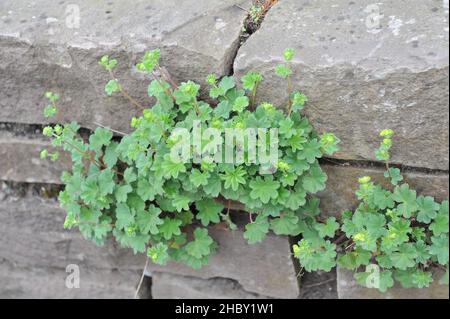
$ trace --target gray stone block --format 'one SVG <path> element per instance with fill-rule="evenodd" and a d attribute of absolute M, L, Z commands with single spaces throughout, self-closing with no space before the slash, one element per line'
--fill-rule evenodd
<path fill-rule="evenodd" d="M 238 283 L 232 280 L 223 278 L 203 279 L 192 277 L 181 276 L 167 273 L 154 272 L 152 275 L 152 295 L 154 299 L 267 299 L 267 297 L 245 291 Z"/>
<path fill-rule="evenodd" d="M 353 272 L 339 267 L 337 269 L 337 287 L 339 299 L 449 299 L 449 292 L 448 285 L 440 285 L 438 281 L 444 273 L 439 271 L 435 275 L 435 281 L 431 284 L 429 288 L 419 289 L 403 289 L 400 284 L 396 283 L 394 287 L 390 289 L 385 293 L 381 293 L 376 289 L 371 289 L 360 286 L 353 278 Z"/>
<path fill-rule="evenodd" d="M 49 89 L 62 95 L 59 120 L 78 120 L 84 127 L 95 128 L 94 121 L 122 131 L 129 130 L 129 120 L 137 112 L 124 98 L 107 98 L 103 90 L 109 76 L 98 64 L 99 58 L 107 53 L 119 60 L 116 76 L 131 95 L 139 99 L 145 105 L 151 105 L 147 92 L 148 80 L 133 67 L 146 50 L 162 48 L 162 64 L 177 81 L 194 80 L 202 84 L 209 72 L 222 76 L 231 72 L 233 59 L 239 44 L 239 36 L 247 13 L 233 5 L 238 4 L 249 7 L 251 0 L 197 0 L 136 1 L 94 2 L 87 0 L 76 0 L 69 3 L 55 3 L 49 0 L 32 3 L 26 1 L 4 0 L 0 3 L 0 98 L 0 121 L 24 123 L 47 123 L 41 114 L 46 102 L 42 95 Z"/>
<path fill-rule="evenodd" d="M 71 162 L 69 158 L 63 156 L 60 161 L 53 162 L 48 159 L 43 160 L 39 158 L 41 150 L 46 149 L 52 150 L 49 142 L 41 138 L 25 137 L 19 137 L 0 131 L 0 180 L 19 182 L 36 183 L 44 183 L 59 184 L 62 171 L 69 168 Z"/>
<path fill-rule="evenodd" d="M 261 28 L 239 50 L 235 64 L 235 74 L 239 76 L 251 70 L 261 71 L 266 79 L 259 89 L 259 99 L 283 104 L 287 97 L 285 81 L 275 75 L 274 67 L 282 61 L 282 53 L 285 48 L 292 47 L 296 49 L 297 55 L 292 64 L 295 73 L 294 82 L 297 88 L 310 96 L 305 112 L 317 130 L 334 132 L 342 140 L 341 150 L 335 157 L 346 159 L 375 159 L 374 152 L 379 143 L 378 132 L 385 128 L 393 128 L 396 132 L 392 161 L 411 166 L 447 170 L 449 166 L 449 121 L 449 90 L 448 86 L 449 66 L 449 46 L 448 9 L 441 0 L 391 0 L 378 3 L 373 1 L 323 0 L 309 1 L 283 0 L 270 10 Z"/>
<path fill-rule="evenodd" d="M 238 282 L 245 291 L 266 296 L 282 298 L 297 298 L 300 292 L 296 272 L 292 258 L 289 241 L 286 237 L 270 235 L 261 243 L 250 246 L 243 237 L 243 231 L 231 231 L 215 228 L 210 228 L 210 234 L 219 245 L 218 252 L 210 258 L 210 264 L 199 270 L 195 270 L 181 264 L 173 263 L 163 267 L 150 263 L 148 267 L 149 273 L 162 272 L 206 279 L 221 277 L 231 279 Z"/>
<path fill-rule="evenodd" d="M 106 298 L 111 299 L 129 299 L 133 298 L 140 275 L 138 271 L 129 270 L 96 269 L 80 267 L 80 284 L 79 288 L 67 288 L 66 283 L 66 279 L 69 274 L 65 269 L 49 268 L 44 268 L 33 266 L 22 267 L 4 261 L 0 261 L 0 298 L 5 299 L 102 299 Z"/>
<path fill-rule="evenodd" d="M 86 268 L 127 269 L 142 270 L 145 264 L 145 258 L 144 254 L 134 255 L 130 249 L 121 249 L 115 242 L 110 241 L 103 247 L 99 247 L 88 241 L 75 229 L 70 231 L 63 229 L 65 213 L 56 202 L 45 200 L 35 197 L 24 198 L 13 201 L 6 199 L 0 202 L 0 232 L 2 236 L 0 243 L 0 260 L 7 260 L 23 267 L 60 268 L 64 269 L 69 264 L 77 264 Z"/>

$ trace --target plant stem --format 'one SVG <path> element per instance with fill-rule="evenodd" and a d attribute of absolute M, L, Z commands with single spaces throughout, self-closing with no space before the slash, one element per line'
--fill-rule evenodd
<path fill-rule="evenodd" d="M 197 116 L 201 117 L 202 115 L 201 111 L 199 107 L 197 99 L 194 99 L 194 107 L 197 114 Z"/>
<path fill-rule="evenodd" d="M 171 85 L 173 89 L 176 89 L 178 86 L 178 84 L 174 81 L 170 75 L 170 73 L 164 68 L 158 65 L 157 67 L 161 75 L 165 80 L 167 82 Z"/>
<path fill-rule="evenodd" d="M 250 103 L 250 108 L 252 111 L 256 109 L 256 97 L 257 93 L 258 83 L 255 83 L 255 85 L 252 91 L 251 102 L 250 100 L 251 105 Z"/>
<path fill-rule="evenodd" d="M 347 238 L 346 235 L 347 234 L 343 234 L 334 241 L 332 242 L 337 245 L 341 243 Z"/>
<path fill-rule="evenodd" d="M 328 283 L 334 282 L 337 279 L 332 278 L 321 282 L 309 285 L 303 286 L 304 289 L 307 289 L 320 286 L 324 285 Z"/>
<path fill-rule="evenodd" d="M 95 222 L 91 222 L 85 221 L 87 222 L 78 222 L 77 225 L 94 225 L 96 226 L 100 224 Z M 104 224 L 110 226 L 114 228 L 115 226 L 115 224 L 114 223 L 110 223 L 108 224 Z"/>
<path fill-rule="evenodd" d="M 155 80 L 156 80 L 161 87 L 162 88 L 164 89 L 165 93 L 171 97 L 173 101 L 176 101 L 176 99 L 173 93 L 170 89 L 165 88 L 163 84 L 156 74 L 153 72 L 151 73 L 154 79 Z"/>
<path fill-rule="evenodd" d="M 127 136 L 128 134 L 122 132 L 117 130 L 112 129 L 106 126 L 101 124 L 102 123 L 94 122 L 92 123 L 100 127 L 110 130 L 110 131 L 118 134 L 123 136 Z"/>
<path fill-rule="evenodd" d="M 357 243 L 353 242 L 351 244 L 344 248 L 346 249 L 343 250 L 347 250 L 354 246 L 354 245 Z"/>
<path fill-rule="evenodd" d="M 130 95 L 123 87 L 119 82 L 115 76 L 112 70 L 109 71 L 109 72 L 111 79 L 117 81 L 118 85 L 119 85 L 119 89 L 122 95 L 127 99 L 135 106 L 141 110 L 145 110 L 146 108 L 136 100 L 132 97 Z"/>
<path fill-rule="evenodd" d="M 94 164 L 98 167 L 101 168 L 101 163 L 96 160 L 95 159 L 90 152 L 82 150 L 75 145 L 67 141 L 64 141 L 63 139 L 63 143 L 65 143 L 73 148 L 80 153 L 83 157 L 87 158 L 90 162 Z M 61 137 L 53 133 L 52 135 L 56 138 L 60 138 Z M 90 156 L 87 156 L 88 155 Z"/>
<path fill-rule="evenodd" d="M 141 110 L 145 110 L 145 107 L 143 106 L 128 94 L 128 92 L 123 89 L 122 85 L 119 84 L 119 88 L 122 95 L 126 97 L 130 102 Z"/>
<path fill-rule="evenodd" d="M 292 77 L 290 74 L 287 78 L 287 85 L 288 103 L 288 116 L 290 116 L 292 111 L 292 92 L 293 90 Z M 288 61 L 287 65 L 289 69 L 291 69 L 291 65 Z"/>
<path fill-rule="evenodd" d="M 131 103 L 137 107 L 142 110 L 143 110 L 147 109 L 143 106 L 133 98 L 123 89 L 122 85 L 119 84 L 120 91 Z M 164 88 L 163 84 L 162 83 L 158 77 L 152 72 L 152 74 L 153 78 L 157 81 L 162 88 Z M 163 134 L 162 132 L 163 137 L 167 137 L 166 134 L 165 130 L 163 126 L 160 122 L 158 124 L 163 132 Z M 171 96 L 174 101 L 176 100 L 171 91 L 167 89 L 165 89 L 166 93 L 167 94 Z M 112 79 L 115 79 L 113 71 L 109 71 L 110 75 Z M 121 132 L 111 130 L 110 128 L 107 128 L 114 132 L 126 135 L 128 135 Z"/>
<path fill-rule="evenodd" d="M 386 169 L 388 173 L 390 179 L 392 180 L 392 174 L 391 174 L 389 162 L 386 160 L 385 163 Z"/>

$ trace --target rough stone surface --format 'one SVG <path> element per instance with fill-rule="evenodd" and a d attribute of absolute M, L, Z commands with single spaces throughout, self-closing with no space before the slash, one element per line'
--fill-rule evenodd
<path fill-rule="evenodd" d="M 142 270 L 145 263 L 145 258 L 142 254 L 134 255 L 130 249 L 122 249 L 112 241 L 103 247 L 97 247 L 92 243 L 85 240 L 77 230 L 68 231 L 63 229 L 65 214 L 63 210 L 59 208 L 57 203 L 34 197 L 30 198 L 22 198 L 14 201 L 7 198 L 0 202 L 0 232 L 2 236 L 0 243 L 0 258 L 21 266 L 34 267 L 64 268 L 69 264 L 75 264 L 85 268 L 124 269 Z"/>
<path fill-rule="evenodd" d="M 282 61 L 282 53 L 285 48 L 294 47 L 298 53 L 292 64 L 295 73 L 294 84 L 309 96 L 309 104 L 305 111 L 318 131 L 333 131 L 342 141 L 341 150 L 335 157 L 347 159 L 374 159 L 374 151 L 379 143 L 378 132 L 385 128 L 392 128 L 397 132 L 393 153 L 393 161 L 410 166 L 448 170 L 449 165 L 448 104 L 449 96 L 448 79 L 449 53 L 448 2 L 437 0 L 390 0 L 379 3 L 369 0 L 356 1 L 340 0 L 301 1 L 293 0 L 284 0 L 275 5 L 268 14 L 262 26 L 239 50 L 235 64 L 235 74 L 239 76 L 250 70 L 257 70 L 263 73 L 265 80 L 258 91 L 261 99 L 279 103 L 286 99 L 285 83 L 274 74 L 274 67 Z"/>
<path fill-rule="evenodd" d="M 134 298 L 135 288 L 139 280 L 140 275 L 138 271 L 130 270 L 121 270 L 80 268 L 80 287 L 71 289 L 67 288 L 65 283 L 66 279 L 69 274 L 64 269 L 50 268 L 42 268 L 33 266 L 21 267 L 5 261 L 0 260 L 0 298 L 5 299 L 101 299 L 106 298 L 111 299 L 129 299 Z"/>
<path fill-rule="evenodd" d="M 245 291 L 238 283 L 232 280 L 223 278 L 203 279 L 192 277 L 182 276 L 166 273 L 154 272 L 152 275 L 152 297 L 155 299 L 267 299 L 267 297 Z"/>
<path fill-rule="evenodd" d="M 289 240 L 285 237 L 269 235 L 264 242 L 254 245 L 248 245 L 246 241 L 243 237 L 243 232 L 238 230 L 233 232 L 215 228 L 210 228 L 210 234 L 216 241 L 219 245 L 218 252 L 210 258 L 210 264 L 199 270 L 194 270 L 186 266 L 180 264 L 172 263 L 165 267 L 161 267 L 150 263 L 148 269 L 149 273 L 158 272 L 167 272 L 181 275 L 207 279 L 220 277 L 235 280 L 242 286 L 245 291 L 272 297 L 287 298 L 297 298 L 300 292 L 297 280 L 297 273 L 295 269 L 291 254 Z"/>
<path fill-rule="evenodd" d="M 382 183 L 387 188 L 391 187 L 389 182 L 383 175 L 384 170 L 379 168 L 347 166 L 323 165 L 322 167 L 328 176 L 327 186 L 326 190 L 318 194 L 321 201 L 321 209 L 323 214 L 328 215 L 338 215 L 344 211 L 350 209 L 355 209 L 359 203 L 355 193 L 358 188 L 358 178 L 365 176 L 371 176 L 373 180 L 378 183 Z M 426 196 L 433 196 L 439 202 L 449 198 L 449 178 L 448 174 L 428 174 L 408 171 L 403 174 L 406 182 L 417 191 L 418 194 Z"/>
<path fill-rule="evenodd" d="M 40 159 L 40 153 L 42 149 L 51 149 L 49 142 L 39 138 L 17 137 L 11 135 L 5 132 L 0 132 L 0 180 L 5 180 L 9 181 L 33 183 L 46 183 L 59 184 L 62 171 L 70 166 L 70 158 L 61 158 L 61 161 L 53 162 L 49 160 L 44 160 Z"/>
<path fill-rule="evenodd" d="M 121 1 L 108 2 L 83 0 L 55 3 L 49 0 L 36 2 L 9 0 L 1 0 L 0 5 L 0 88 L 0 121 L 24 123 L 46 123 L 41 114 L 44 106 L 43 91 L 52 90 L 62 94 L 60 120 L 77 120 L 86 127 L 93 128 L 96 122 L 121 130 L 129 130 L 129 121 L 136 112 L 123 98 L 105 97 L 104 86 L 109 76 L 98 64 L 99 57 L 109 53 L 121 62 L 115 73 L 132 96 L 140 97 L 143 104 L 150 105 L 149 99 L 145 98 L 148 80 L 133 67 L 146 49 L 162 48 L 162 63 L 177 81 L 192 80 L 203 83 L 207 74 L 212 73 L 223 75 L 231 72 L 233 59 L 239 44 L 239 38 L 246 12 L 233 5 L 250 6 L 250 0 L 189 0 L 185 1 L 169 0 L 146 1 L 140 0 L 132 3 Z"/>
<path fill-rule="evenodd" d="M 398 283 L 392 288 L 385 293 L 381 293 L 376 289 L 372 289 L 361 287 L 353 278 L 353 272 L 337 267 L 337 287 L 339 299 L 449 299 L 449 290 L 447 285 L 440 285 L 438 282 L 444 273 L 439 272 L 435 274 L 435 281 L 431 284 L 429 288 L 419 289 L 404 289 Z"/>

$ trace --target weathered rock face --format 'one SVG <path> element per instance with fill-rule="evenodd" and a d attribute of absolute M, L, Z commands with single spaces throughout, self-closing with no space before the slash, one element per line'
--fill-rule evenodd
<path fill-rule="evenodd" d="M 77 230 L 69 231 L 63 229 L 65 213 L 56 202 L 45 200 L 35 197 L 29 197 L 14 201 L 7 199 L 0 201 L 0 232 L 2 236 L 0 243 L 0 260 L 4 259 L 19 265 L 42 267 L 55 267 L 64 269 L 69 264 L 76 264 L 84 268 L 126 269 L 142 270 L 145 263 L 145 256 L 139 255 L 134 255 L 130 249 L 120 249 L 115 243 L 110 242 L 104 247 L 97 247 L 93 243 L 86 241 Z"/>
<path fill-rule="evenodd" d="M 236 231 L 232 232 L 215 228 L 210 228 L 210 235 L 215 239 L 219 246 L 218 252 L 210 258 L 210 264 L 199 270 L 195 270 L 183 265 L 173 263 L 163 267 L 149 263 L 148 272 L 163 272 L 207 279 L 220 277 L 235 280 L 241 285 L 245 291 L 272 297 L 285 298 L 296 298 L 299 294 L 299 288 L 297 280 L 297 273 L 294 267 L 288 238 L 279 236 L 275 236 L 269 235 L 264 242 L 254 245 L 249 245 L 243 237 L 243 231 Z"/>
<path fill-rule="evenodd" d="M 84 239 L 78 231 L 69 231 L 63 229 L 65 214 L 58 206 L 56 202 L 33 196 L 22 198 L 15 198 L 0 189 L 0 231 L 2 237 L 0 241 L 0 298 L 133 298 L 145 261 L 145 256 L 135 255 L 129 250 L 120 248 L 111 241 L 103 247 L 98 247 Z M 80 288 L 68 289 L 64 283 L 68 275 L 65 268 L 71 264 L 78 265 L 80 273 Z"/>
<path fill-rule="evenodd" d="M 257 70 L 263 73 L 265 80 L 259 90 L 260 99 L 282 103 L 286 98 L 286 84 L 274 74 L 274 67 L 282 61 L 282 53 L 285 48 L 294 47 L 298 54 L 292 64 L 294 70 L 297 87 L 308 95 L 310 102 L 305 111 L 318 131 L 332 131 L 342 140 L 341 151 L 335 156 L 346 159 L 374 159 L 374 150 L 378 147 L 377 133 L 384 128 L 393 128 L 397 133 L 393 150 L 393 161 L 412 166 L 448 170 L 449 165 L 448 148 L 449 91 L 448 87 L 449 59 L 448 7 L 443 7 L 443 1 L 400 0 L 388 1 L 378 4 L 368 0 L 358 1 L 336 0 L 307 1 L 285 0 L 279 2 L 268 14 L 261 28 L 239 50 L 235 64 L 235 74 L 241 75 L 250 70 Z"/>
<path fill-rule="evenodd" d="M 133 298 L 145 261 L 145 257 L 141 255 L 135 255 L 129 250 L 121 249 L 111 242 L 103 247 L 97 247 L 93 244 L 88 242 L 76 231 L 67 231 L 62 228 L 65 214 L 58 206 L 56 202 L 34 197 L 18 198 L 14 200 L 0 191 L 0 232 L 2 236 L 0 243 L 0 298 Z M 64 282 L 71 272 L 66 272 L 66 267 L 71 264 L 79 266 L 80 287 L 69 289 Z"/>
<path fill-rule="evenodd" d="M 138 271 L 132 270 L 92 269 L 80 268 L 80 284 L 79 288 L 67 288 L 65 283 L 66 279 L 69 274 L 64 269 L 52 268 L 43 268 L 32 266 L 23 267 L 8 263 L 0 260 L 0 298 L 5 299 L 72 299 L 76 298 L 83 299 L 129 299 L 134 297 L 135 289 L 140 275 Z"/>
<path fill-rule="evenodd" d="M 390 289 L 385 293 L 381 293 L 376 289 L 371 289 L 360 286 L 353 278 L 353 272 L 338 267 L 337 270 L 338 295 L 339 299 L 449 299 L 449 292 L 448 285 L 440 285 L 439 280 L 444 273 L 439 271 L 434 274 L 434 281 L 429 288 L 419 289 L 403 289 L 400 284 L 396 283 L 394 287 Z"/>
<path fill-rule="evenodd" d="M 5 180 L 9 181 L 33 183 L 49 183 L 56 184 L 60 183 L 60 177 L 63 170 L 70 168 L 70 158 L 63 158 L 62 161 L 53 162 L 49 160 L 44 160 L 40 159 L 40 153 L 42 149 L 51 149 L 49 142 L 41 138 L 19 136 L 15 136 L 6 132 L 0 131 L 0 156 L 1 160 L 0 171 L 0 180 Z"/>
<path fill-rule="evenodd" d="M 109 53 L 120 61 L 116 74 L 130 94 L 139 98 L 144 105 L 150 105 L 149 99 L 145 97 L 149 81 L 133 67 L 145 50 L 162 48 L 162 63 L 176 80 L 193 80 L 203 83 L 207 74 L 212 73 L 223 75 L 231 72 L 232 62 L 239 44 L 239 36 L 246 13 L 233 5 L 238 4 L 248 5 L 249 0 L 179 1 L 173 0 L 135 1 L 131 4 L 123 1 L 93 3 L 87 0 L 79 0 L 56 4 L 52 1 L 33 3 L 23 1 L 5 0 L 0 3 L 0 98 L 0 122 L 46 123 L 41 114 L 44 106 L 43 93 L 49 89 L 62 94 L 60 120 L 78 120 L 84 127 L 94 128 L 96 122 L 121 130 L 129 130 L 129 121 L 136 112 L 130 104 L 121 98 L 107 98 L 104 93 L 104 86 L 109 77 L 98 64 L 99 57 Z"/>
<path fill-rule="evenodd" d="M 203 279 L 192 277 L 181 276 L 165 273 L 154 272 L 152 275 L 152 297 L 155 299 L 267 299 L 267 297 L 245 291 L 239 284 L 232 280 L 223 278 Z"/>

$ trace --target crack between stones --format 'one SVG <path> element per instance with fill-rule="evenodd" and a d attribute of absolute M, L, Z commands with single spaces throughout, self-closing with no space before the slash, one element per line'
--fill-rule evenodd
<path fill-rule="evenodd" d="M 216 283 L 221 281 L 225 282 L 234 288 L 239 290 L 244 293 L 251 295 L 255 297 L 264 297 L 270 299 L 276 299 L 276 297 L 269 296 L 261 294 L 260 293 L 248 290 L 237 280 L 232 278 L 220 276 L 214 276 L 206 278 L 197 277 L 169 272 L 156 271 L 151 274 L 161 274 L 176 277 L 184 278 L 188 280 L 195 280 L 207 282 L 216 282 Z"/>
<path fill-rule="evenodd" d="M 0 122 L 0 133 L 7 133 L 15 137 L 36 138 L 45 138 L 42 134 L 43 128 L 49 125 L 53 126 L 58 123 L 40 124 L 21 123 L 11 122 Z M 82 137 L 87 137 L 94 132 L 90 129 L 81 127 L 79 132 Z"/>
<path fill-rule="evenodd" d="M 289 247 L 291 254 L 291 258 L 296 276 L 296 280 L 298 287 L 299 290 L 299 294 L 298 299 L 302 294 L 302 287 L 301 282 L 302 276 L 301 271 L 302 273 L 302 268 L 300 264 L 300 262 L 294 255 L 293 246 L 298 243 L 301 239 L 301 238 L 300 234 L 299 236 L 290 236 L 288 237 Z"/>
<path fill-rule="evenodd" d="M 382 171 L 386 170 L 385 163 L 376 161 L 366 160 L 356 160 L 342 159 L 325 157 L 318 160 L 321 165 L 347 167 L 367 169 L 373 169 Z M 390 167 L 394 167 L 400 169 L 402 173 L 413 173 L 430 175 L 437 176 L 448 176 L 450 171 L 439 169 L 434 169 L 423 167 L 410 166 L 402 164 L 394 163 L 389 163 Z"/>
<path fill-rule="evenodd" d="M 261 28 L 265 18 L 273 6 L 271 6 L 264 15 L 255 30 L 249 33 L 245 30 L 249 19 L 250 19 L 250 12 L 245 18 L 242 24 L 243 27 L 238 38 L 232 46 L 232 52 L 228 62 L 226 64 L 226 68 L 228 71 L 224 73 L 229 76 L 234 76 L 234 63 L 241 48 L 248 39 Z M 321 165 L 354 167 L 363 168 L 367 168 L 383 170 L 385 169 L 385 164 L 381 162 L 366 160 L 353 160 L 333 158 L 324 158 L 319 161 Z M 419 173 L 438 176 L 449 176 L 449 170 L 438 169 L 434 169 L 423 167 L 411 166 L 402 164 L 394 163 L 389 166 L 399 168 L 404 173 Z M 237 5 L 232 6 L 243 10 L 247 10 Z M 259 1 L 254 0 L 253 5 Z"/>
<path fill-rule="evenodd" d="M 0 202 L 8 199 L 9 198 L 13 199 L 38 198 L 44 200 L 52 201 L 56 201 L 58 197 L 59 192 L 65 188 L 62 184 L 42 183 L 13 182 L 10 181 L 0 180 Z"/>
<path fill-rule="evenodd" d="M 137 287 L 136 296 L 137 299 L 153 299 L 152 292 L 153 281 L 152 277 L 144 275 L 141 282 L 140 286 Z"/>
<path fill-rule="evenodd" d="M 0 260 L 0 265 L 2 265 L 16 269 L 20 270 L 24 270 L 33 269 L 38 270 L 61 271 L 65 271 L 67 268 L 56 266 L 48 266 L 25 264 L 15 262 L 5 258 L 1 257 Z M 100 271 L 123 272 L 135 272 L 139 276 L 140 270 L 136 268 L 124 268 L 120 267 L 116 268 L 100 267 L 91 266 L 85 267 L 91 271 Z"/>
<path fill-rule="evenodd" d="M 260 29 L 263 23 L 265 18 L 273 6 L 274 5 L 270 6 L 261 18 L 257 25 L 249 29 L 248 25 L 251 20 L 250 9 L 246 9 L 236 4 L 232 6 L 241 10 L 247 11 L 247 15 L 241 23 L 242 27 L 238 37 L 232 44 L 228 60 L 225 62 L 226 68 L 225 75 L 230 76 L 234 76 L 234 64 L 240 49 L 246 41 L 248 41 L 253 34 Z M 253 0 L 251 5 L 254 5 L 261 2 L 257 0 Z M 274 1 L 266 0 L 266 2 L 272 2 L 277 3 L 278 1 Z"/>

